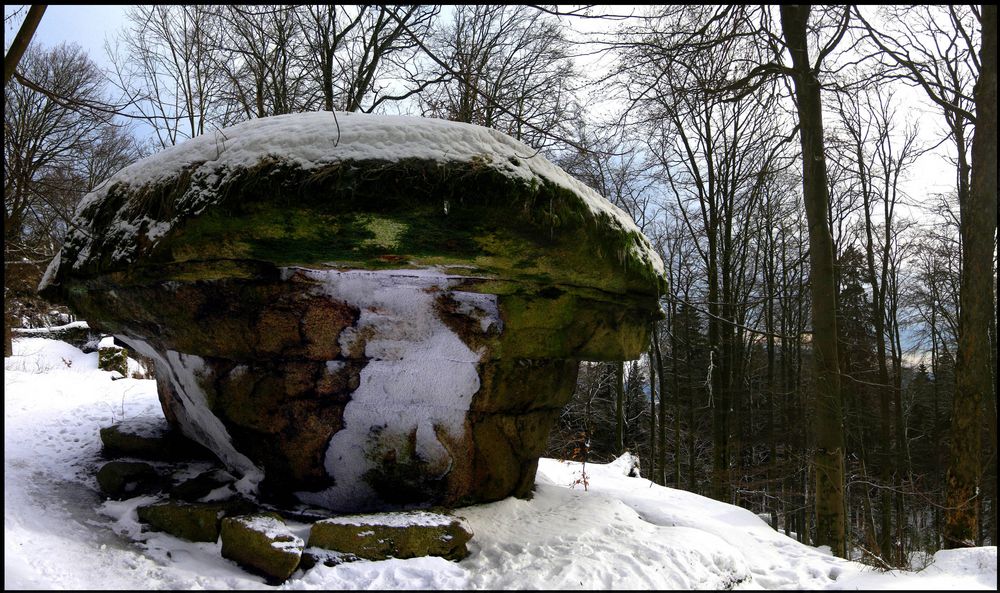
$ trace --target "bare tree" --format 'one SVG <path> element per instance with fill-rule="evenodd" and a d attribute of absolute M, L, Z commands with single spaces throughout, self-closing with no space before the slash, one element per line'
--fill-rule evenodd
<path fill-rule="evenodd" d="M 903 421 L 901 355 L 899 347 L 899 266 L 895 264 L 903 251 L 897 236 L 906 223 L 901 223 L 897 208 L 902 200 L 900 180 L 927 150 L 918 141 L 918 130 L 914 123 L 898 131 L 897 103 L 891 89 L 875 86 L 864 91 L 848 90 L 836 94 L 838 120 L 846 141 L 842 147 L 833 147 L 833 152 L 844 167 L 845 177 L 839 181 L 861 198 L 859 229 L 852 234 L 861 238 L 866 270 L 863 275 L 872 292 L 869 319 L 873 329 L 873 348 L 878 370 L 873 384 L 878 396 L 881 424 L 879 435 L 879 466 L 882 482 L 879 492 L 882 500 L 880 507 L 881 519 L 875 554 L 890 565 L 901 566 L 906 562 L 904 547 L 907 517 L 903 507 L 902 483 L 907 459 L 905 429 Z M 896 533 L 891 528 L 892 507 L 888 502 L 895 491 Z M 858 381 L 852 375 L 848 381 Z"/>
<path fill-rule="evenodd" d="M 5 86 L 4 133 L 4 194 L 5 326 L 8 330 L 15 322 L 12 316 L 24 305 L 34 300 L 34 288 L 45 266 L 58 249 L 74 209 L 81 196 L 112 173 L 138 157 L 138 148 L 129 131 L 110 122 L 105 112 L 86 108 L 85 104 L 103 104 L 104 79 L 99 70 L 79 46 L 61 45 L 48 50 L 32 44 L 25 53 L 18 68 L 19 74 L 45 88 L 44 92 L 22 85 L 19 78 Z M 5 331 L 5 351 L 10 347 L 9 332 Z"/>
<path fill-rule="evenodd" d="M 117 44 L 109 49 L 114 67 L 114 83 L 128 96 L 133 98 L 131 104 L 135 117 L 145 120 L 153 129 L 161 147 L 172 146 L 185 139 L 199 136 L 220 120 L 220 90 L 226 82 L 221 76 L 213 49 L 218 34 L 218 21 L 211 7 L 204 5 L 136 5 L 126 11 L 128 24 Z"/>
<path fill-rule="evenodd" d="M 568 58 L 568 44 L 557 21 L 545 13 L 526 6 L 506 5 L 465 5 L 455 7 L 451 24 L 443 28 L 431 42 L 432 52 L 443 62 L 437 65 L 437 72 L 446 82 L 436 85 L 419 97 L 424 114 L 498 129 L 532 146 L 541 148 L 553 142 L 543 132 L 562 130 L 571 101 L 569 90 L 573 79 L 573 70 Z"/>
<path fill-rule="evenodd" d="M 556 162 L 565 170 L 591 187 L 611 202 L 626 212 L 643 232 L 651 232 L 657 212 L 656 200 L 660 192 L 654 170 L 656 164 L 650 153 L 637 141 L 627 139 L 629 134 L 621 129 L 611 129 L 609 135 L 599 138 L 593 138 L 590 132 L 581 125 L 576 133 L 578 146 L 584 150 L 568 150 L 555 157 Z"/>
<path fill-rule="evenodd" d="M 677 209 L 701 256 L 707 284 L 709 346 L 712 352 L 710 397 L 713 419 L 713 495 L 722 500 L 733 500 L 732 464 L 745 465 L 744 380 L 750 338 L 745 328 L 749 309 L 747 296 L 754 288 L 757 260 L 750 253 L 751 238 L 757 231 L 756 219 L 765 182 L 790 159 L 782 151 L 786 141 L 769 97 L 748 95 L 728 101 L 713 90 L 737 60 L 756 51 L 748 38 L 727 39 L 711 47 L 678 49 L 675 45 L 675 24 L 679 18 L 696 22 L 710 18 L 710 9 L 671 7 L 624 37 L 619 75 L 625 81 L 628 96 L 657 140 L 648 150 L 658 158 L 664 185 L 677 201 Z M 678 56 L 688 49 L 692 55 Z"/>
<path fill-rule="evenodd" d="M 335 109 L 336 78 L 340 73 L 336 57 L 351 33 L 363 20 L 365 13 L 364 8 L 354 8 L 337 5 L 308 5 L 305 9 L 306 13 L 298 18 L 307 50 L 305 65 L 307 72 L 312 72 L 319 87 L 322 98 L 322 106 L 327 112 Z"/>
<path fill-rule="evenodd" d="M 232 4 L 216 7 L 218 39 L 213 40 L 212 50 L 214 61 L 227 83 L 220 88 L 220 99 L 229 104 L 222 123 L 226 124 L 256 118 L 302 111 L 311 107 L 308 85 L 310 79 L 303 55 L 306 45 L 300 24 L 302 10 L 291 6 L 253 6 Z"/>
<path fill-rule="evenodd" d="M 945 546 L 950 547 L 973 546 L 978 536 L 981 468 L 980 415 L 982 403 L 996 398 L 988 331 L 983 330 L 996 322 L 992 309 L 993 248 L 996 225 L 997 192 L 996 159 L 996 6 L 979 7 L 947 7 L 945 16 L 952 25 L 946 33 L 942 27 L 930 26 L 932 9 L 919 8 L 920 20 L 907 19 L 902 29 L 893 27 L 898 19 L 888 20 L 887 30 L 875 27 L 855 8 L 868 38 L 904 76 L 925 91 L 929 99 L 943 109 L 958 149 L 958 194 L 961 211 L 962 275 L 955 396 L 953 400 L 951 462 L 948 472 L 948 509 L 945 522 Z M 971 167 L 964 161 L 965 127 L 969 122 L 975 125 Z M 977 49 L 974 25 L 977 21 L 982 27 L 981 40 Z M 969 72 L 975 73 L 975 92 L 968 93 Z M 991 446 L 995 456 L 995 439 Z"/>
<path fill-rule="evenodd" d="M 38 214 L 38 209 L 47 207 L 47 195 L 34 185 L 45 173 L 69 164 L 94 143 L 105 120 L 98 114 L 68 109 L 48 96 L 16 83 L 5 86 L 4 133 L 4 152 L 5 250 L 14 249 L 22 256 L 29 256 L 34 249 L 23 241 L 27 227 Z M 82 101 L 100 102 L 103 81 L 100 71 L 78 46 L 61 45 L 50 50 L 43 50 L 37 46 L 30 46 L 22 61 L 21 68 L 28 77 L 61 95 Z"/>
<path fill-rule="evenodd" d="M 374 112 L 383 103 L 402 100 L 421 91 L 436 79 L 421 79 L 413 75 L 407 76 L 412 86 L 396 89 L 390 79 L 396 76 L 408 74 L 407 67 L 418 51 L 419 41 L 427 36 L 431 25 L 438 12 L 438 6 L 364 6 L 360 18 L 360 23 L 346 41 L 343 53 L 335 53 L 334 57 L 342 74 L 335 83 L 342 102 L 341 107 L 344 111 Z"/>
<path fill-rule="evenodd" d="M 28 48 L 35 31 L 46 9 L 46 5 L 31 5 L 26 15 L 5 56 L 4 86 L 8 84 L 20 61 L 23 55 Z"/>

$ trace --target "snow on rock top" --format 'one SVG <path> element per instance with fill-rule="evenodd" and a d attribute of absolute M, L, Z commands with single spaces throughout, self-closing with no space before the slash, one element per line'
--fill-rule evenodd
<path fill-rule="evenodd" d="M 421 159 L 444 162 L 474 162 L 490 166 L 511 178 L 540 181 L 545 180 L 575 192 L 595 216 L 601 215 L 611 225 L 636 236 L 640 245 L 632 246 L 636 256 L 661 276 L 664 272 L 662 261 L 649 242 L 626 213 L 526 145 L 499 131 L 474 125 L 438 119 L 403 116 L 389 116 L 325 111 L 283 115 L 252 120 L 194 138 L 135 163 L 121 170 L 84 198 L 77 209 L 78 215 L 107 196 L 109 189 L 120 182 L 135 188 L 169 180 L 186 169 L 205 188 L 219 187 L 232 174 L 269 158 L 276 157 L 307 170 L 341 161 Z M 153 242 L 166 234 L 176 221 L 128 220 L 119 212 L 112 230 L 118 243 L 133 244 L 141 233 Z M 198 213 L 218 199 L 215 195 L 186 196 L 189 212 Z M 56 257 L 42 281 L 41 289 L 52 282 L 60 260 Z M 90 256 L 89 244 L 84 243 L 73 264 L 78 267 Z M 127 258 L 128 251 L 124 248 L 114 259 Z"/>
<path fill-rule="evenodd" d="M 233 517 L 233 520 L 240 523 L 249 529 L 261 533 L 270 540 L 274 540 L 270 545 L 274 548 L 283 552 L 296 553 L 304 547 L 304 541 L 293 533 L 281 520 L 265 515 L 254 515 L 250 516 L 241 516 Z"/>
<path fill-rule="evenodd" d="M 64 325 L 47 327 L 31 328 L 17 328 L 19 336 L 35 336 L 39 337 L 58 332 L 70 329 L 89 329 L 89 324 L 85 321 L 76 321 Z"/>
<path fill-rule="evenodd" d="M 405 511 L 407 512 L 379 513 L 356 515 L 348 515 L 322 520 L 323 523 L 360 526 L 378 525 L 392 527 L 400 527 L 415 526 L 430 527 L 445 526 L 457 520 L 455 517 L 426 511 Z"/>

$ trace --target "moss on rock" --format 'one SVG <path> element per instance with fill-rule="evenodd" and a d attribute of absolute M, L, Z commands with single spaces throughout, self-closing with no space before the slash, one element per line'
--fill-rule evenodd
<path fill-rule="evenodd" d="M 389 558 L 405 559 L 426 556 L 437 556 L 452 560 L 459 560 L 469 555 L 466 544 L 473 536 L 455 517 L 422 511 L 407 512 L 346 516 L 314 523 L 310 532 L 308 545 L 372 560 L 383 560 Z"/>
<path fill-rule="evenodd" d="M 99 349 L 98 368 L 107 371 L 115 371 L 121 374 L 122 377 L 128 377 L 128 360 L 127 351 L 123 348 L 115 346 L 113 347 L 104 347 Z"/>
<path fill-rule="evenodd" d="M 279 584 L 287 579 L 299 565 L 304 546 L 302 540 L 289 531 L 280 516 L 272 513 L 224 517 L 221 530 L 222 556 L 234 561 L 245 569 L 265 577 L 270 584 Z"/>
<path fill-rule="evenodd" d="M 64 301 L 101 331 L 132 338 L 156 359 L 159 397 L 167 419 L 218 450 L 241 478 L 249 475 L 261 494 L 277 498 L 311 492 L 332 506 L 340 503 L 322 493 L 337 488 L 337 458 L 327 459 L 353 398 L 387 414 L 361 429 L 365 471 L 349 474 L 374 489 L 373 499 L 350 504 L 419 506 L 426 503 L 452 505 L 528 495 L 548 429 L 573 390 L 578 360 L 626 360 L 642 355 L 665 286 L 656 252 L 628 218 L 540 157 L 501 156 L 516 143 L 476 127 L 450 123 L 440 129 L 483 145 L 483 150 L 453 158 L 452 141 L 428 151 L 429 143 L 408 144 L 419 157 L 398 159 L 400 146 L 387 153 L 363 142 L 359 151 L 334 144 L 320 159 L 299 158 L 300 135 L 278 138 L 289 152 L 248 157 L 256 148 L 224 154 L 197 138 L 166 157 L 153 157 L 84 199 L 79 221 L 42 285 L 46 297 Z M 381 289 L 359 288 L 359 278 L 371 276 L 434 296 L 432 331 L 456 334 L 470 381 L 449 400 L 443 393 L 429 405 L 448 416 L 422 425 L 421 448 L 403 410 L 408 393 L 386 388 L 386 402 L 363 401 L 384 381 L 386 387 L 409 380 L 369 366 L 381 342 L 418 343 L 422 338 L 388 302 L 367 297 Z M 244 123 L 236 132 L 260 139 L 261 129 L 292 130 L 312 117 L 319 127 L 331 123 L 313 113 Z M 344 125 L 384 129 L 384 123 L 359 116 Z M 434 131 L 440 122 L 414 120 L 401 125 Z"/>
<path fill-rule="evenodd" d="M 142 459 L 162 461 L 170 461 L 190 459 L 211 459 L 211 453 L 196 443 L 188 439 L 171 427 L 161 418 L 162 426 L 151 429 L 148 423 L 137 424 L 129 420 L 107 427 L 100 428 L 103 454 L 108 457 L 136 457 Z"/>
<path fill-rule="evenodd" d="M 170 212 L 176 222 L 158 242 L 138 241 L 133 254 L 119 261 L 109 255 L 121 245 L 96 239 L 81 267 L 61 266 L 49 291 L 62 291 L 58 286 L 70 277 L 89 278 L 115 271 L 126 273 L 135 282 L 171 274 L 170 264 L 190 262 L 200 265 L 202 277 L 220 277 L 219 265 L 231 270 L 234 262 L 268 261 L 280 266 L 330 264 L 342 267 L 376 269 L 438 265 L 473 265 L 482 274 L 525 281 L 592 287 L 617 294 L 640 293 L 654 296 L 663 289 L 663 278 L 638 255 L 647 249 L 643 237 L 612 222 L 608 214 L 593 212 L 574 192 L 547 180 L 529 182 L 507 176 L 498 168 L 466 162 L 443 162 L 417 159 L 340 161 L 317 169 L 302 169 L 278 159 L 265 160 L 255 165 L 227 173 L 224 187 L 212 188 L 218 197 L 212 207 L 194 212 Z M 160 199 L 148 200 L 125 196 L 128 188 L 116 186 L 103 201 L 120 207 L 119 201 L 134 205 L 139 219 L 145 205 L 151 220 L 158 220 Z M 134 191 L 133 196 L 173 196 L 191 177 L 186 175 Z M 91 212 L 94 231 L 110 235 L 114 219 L 101 216 Z M 85 241 L 67 243 L 62 258 L 72 260 L 86 248 Z M 191 267 L 175 271 L 170 279 L 190 279 Z M 201 186 L 191 185 L 189 193 L 205 191 Z"/>
<path fill-rule="evenodd" d="M 131 498 L 160 491 L 166 486 L 166 481 L 150 464 L 141 462 L 113 461 L 103 465 L 96 475 L 100 491 L 109 498 L 120 500 Z"/>
<path fill-rule="evenodd" d="M 189 541 L 204 542 L 215 542 L 219 539 L 221 520 L 226 514 L 239 511 L 249 512 L 248 503 L 203 503 L 199 504 L 176 501 L 169 501 L 138 507 L 137 512 L 139 520 L 150 525 L 155 529 Z"/>

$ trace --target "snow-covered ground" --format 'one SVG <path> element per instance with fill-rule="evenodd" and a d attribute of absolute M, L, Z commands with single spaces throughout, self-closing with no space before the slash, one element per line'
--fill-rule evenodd
<path fill-rule="evenodd" d="M 657 486 L 642 478 L 627 478 L 628 458 L 606 465 L 587 464 L 588 490 L 572 486 L 582 472 L 580 464 L 543 459 L 540 464 L 535 495 L 531 500 L 510 499 L 456 511 L 474 531 L 469 557 L 457 563 L 437 558 L 357 562 L 296 572 L 280 589 L 720 589 L 997 589 L 997 547 L 938 552 L 930 566 L 919 572 L 879 571 L 800 544 L 775 531 L 750 512 L 683 491 Z M 97 353 L 86 354 L 60 341 L 32 337 L 14 340 L 14 356 L 4 360 L 4 537 L 5 589 L 260 589 L 268 586 L 219 555 L 219 544 L 191 543 L 158 533 L 141 533 L 133 509 L 145 499 L 105 503 L 97 493 L 95 473 L 101 462 L 98 429 L 125 418 L 160 414 L 153 380 L 111 379 L 112 374 L 97 369 Z M 308 527 L 290 523 L 293 532 L 303 538 Z"/>

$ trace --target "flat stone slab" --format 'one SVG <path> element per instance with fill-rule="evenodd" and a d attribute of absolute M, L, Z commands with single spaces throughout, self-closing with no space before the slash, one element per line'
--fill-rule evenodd
<path fill-rule="evenodd" d="M 249 571 L 265 576 L 272 585 L 283 582 L 298 568 L 304 546 L 303 541 L 289 530 L 281 518 L 273 514 L 254 514 L 223 518 L 221 531 L 222 547 L 222 556 L 235 562 Z"/>
<path fill-rule="evenodd" d="M 458 519 L 452 516 L 424 511 L 410 511 L 361 515 L 350 515 L 319 521 L 312 525 L 308 542 L 309 547 L 322 548 L 371 560 L 383 560 L 389 558 L 403 559 L 427 556 L 437 556 L 452 560 L 459 560 L 469 555 L 466 544 L 473 536 Z"/>
<path fill-rule="evenodd" d="M 101 494 L 113 499 L 122 500 L 160 491 L 167 485 L 167 480 L 157 472 L 152 465 L 142 462 L 118 461 L 112 461 L 103 465 L 96 475 Z"/>
<path fill-rule="evenodd" d="M 175 501 L 168 501 L 138 507 L 137 512 L 140 521 L 148 524 L 155 529 L 189 541 L 208 542 L 216 542 L 219 537 L 222 519 L 227 513 L 232 513 L 238 509 L 236 505 L 223 503 L 205 504 L 198 504 Z M 244 505 L 239 511 L 248 512 L 248 508 Z"/>
<path fill-rule="evenodd" d="M 178 461 L 192 459 L 212 459 L 212 455 L 208 450 L 180 434 L 178 430 L 170 425 L 163 416 L 144 415 L 128 418 L 111 426 L 100 428 L 103 454 L 107 457 L 130 457 L 158 461 Z"/>

